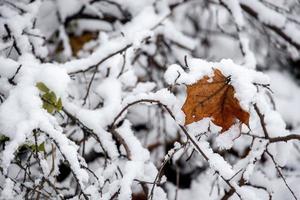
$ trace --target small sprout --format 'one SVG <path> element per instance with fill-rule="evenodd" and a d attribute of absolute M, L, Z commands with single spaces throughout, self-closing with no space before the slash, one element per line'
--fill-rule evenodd
<path fill-rule="evenodd" d="M 52 90 L 49 94 L 50 94 L 49 98 L 50 96 L 50 101 L 54 103 L 54 101 L 55 103 L 57 99 L 56 95 Z"/>
<path fill-rule="evenodd" d="M 44 142 L 39 145 L 38 146 L 37 151 L 40 152 L 45 152 L 45 143 Z"/>
<path fill-rule="evenodd" d="M 36 82 L 36 87 L 41 91 L 46 93 L 50 91 L 48 87 L 43 83 L 42 82 L 38 82 L 37 84 Z"/>
<path fill-rule="evenodd" d="M 61 111 L 62 109 L 62 101 L 60 97 L 57 101 L 57 97 L 56 94 L 47 87 L 44 83 L 40 82 L 39 81 L 36 85 L 36 86 L 42 93 L 41 98 L 43 102 L 43 108 L 48 111 L 47 112 L 52 114 L 55 111 Z"/>
<path fill-rule="evenodd" d="M 47 110 L 48 113 L 53 113 L 53 112 L 55 109 L 55 107 L 51 104 L 44 101 L 43 103 L 43 107 L 46 111 Z"/>
<path fill-rule="evenodd" d="M 59 98 L 56 105 L 57 110 L 60 111 L 62 110 L 62 102 L 61 98 Z"/>
<path fill-rule="evenodd" d="M 45 152 L 45 144 L 43 141 L 42 143 L 36 146 L 35 144 L 23 144 L 23 145 L 19 147 L 19 152 L 21 153 L 25 152 L 29 150 L 33 152 Z"/>

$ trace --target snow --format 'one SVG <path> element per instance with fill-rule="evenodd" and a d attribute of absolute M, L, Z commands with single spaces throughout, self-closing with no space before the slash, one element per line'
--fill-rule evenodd
<path fill-rule="evenodd" d="M 122 200 L 130 199 L 131 197 L 131 185 L 133 181 L 133 179 L 137 177 L 137 176 L 141 176 L 143 173 L 143 163 L 139 161 L 128 161 L 126 164 L 124 172 L 125 172 L 125 175 L 120 182 L 120 186 L 121 188 L 119 196 L 119 199 Z"/>
<path fill-rule="evenodd" d="M 41 5 L 41 2 L 37 2 L 28 4 L 25 10 L 29 11 L 21 16 L 19 13 L 12 9 L 5 9 L 3 6 L 1 12 L 2 14 L 6 19 L 0 22 L 2 26 L 6 24 L 17 45 L 16 45 L 21 54 L 23 54 L 29 52 L 33 50 L 32 47 L 36 52 L 37 50 L 37 55 L 44 57 L 48 53 L 47 48 L 46 48 L 41 44 L 43 44 L 43 40 L 41 38 L 37 37 L 28 37 L 23 34 L 23 31 L 27 29 L 31 29 L 29 33 L 34 34 L 40 34 L 39 30 L 32 28 L 32 24 L 34 23 L 34 19 L 38 12 Z M 22 3 L 18 6 L 22 7 Z"/>
<path fill-rule="evenodd" d="M 112 31 L 113 28 L 112 27 L 110 24 L 104 21 L 94 20 L 90 20 L 82 19 L 78 21 L 78 32 L 82 32 L 87 30 L 90 31 L 99 31 L 97 30 L 104 31 Z"/>
<path fill-rule="evenodd" d="M 157 187 L 154 189 L 153 200 L 166 200 L 168 199 L 166 193 L 161 189 L 163 188 Z"/>
<path fill-rule="evenodd" d="M 215 199 L 218 197 L 218 193 L 217 189 L 213 191 L 210 184 L 215 180 L 212 180 L 216 178 L 212 177 L 208 177 L 203 175 L 200 175 L 196 180 L 192 182 L 191 188 L 187 189 L 179 189 L 178 192 L 178 198 L 179 200 L 183 200 L 187 198 L 194 200 L 199 198 L 200 197 L 209 200 Z M 176 186 L 170 183 L 166 184 L 169 196 L 169 199 L 174 199 L 175 197 L 175 192 Z M 211 193 L 208 192 L 212 191 L 211 192 Z"/>
<path fill-rule="evenodd" d="M 131 126 L 130 122 L 126 120 L 127 121 L 124 121 L 122 126 L 116 130 L 125 141 L 125 142 L 128 146 L 131 154 L 131 159 L 135 161 L 139 161 L 144 162 L 148 161 L 150 158 L 150 154 L 148 150 L 142 147 L 141 143 L 140 142 L 134 135 L 132 131 L 130 126 Z"/>
<path fill-rule="evenodd" d="M 5 149 L 3 153 L 2 164 L 4 168 L 4 172 L 6 170 L 14 156 L 14 152 L 17 150 L 18 146 L 25 142 L 26 138 L 31 131 L 38 126 L 39 120 L 42 114 L 40 109 L 41 105 L 41 100 L 37 97 L 38 93 L 37 89 L 33 86 L 22 86 L 24 87 L 17 88 L 11 91 L 10 95 L 7 100 L 1 105 L 0 110 L 0 132 L 11 139 L 11 140 Z"/>
<path fill-rule="evenodd" d="M 83 2 L 79 0 L 66 0 L 62 1 L 57 1 L 57 5 L 60 16 L 62 21 L 66 21 L 65 20 L 67 17 L 72 15 L 79 11 L 81 7 L 83 4 Z"/>
<path fill-rule="evenodd" d="M 250 1 L 244 0 L 240 0 L 240 3 L 248 7 L 253 10 L 257 13 L 257 18 L 263 23 L 268 25 L 272 27 L 275 27 L 282 30 L 282 32 L 286 34 L 287 36 L 291 38 L 292 41 L 299 45 L 300 41 L 299 37 L 300 31 L 295 24 L 294 24 L 289 21 L 288 21 L 287 17 L 280 13 L 266 6 L 261 2 L 257 0 Z"/>
<path fill-rule="evenodd" d="M 241 196 L 242 199 L 249 200 L 260 200 L 253 190 L 253 188 L 245 186 L 240 186 L 242 187 L 236 186 L 235 188 L 237 193 Z"/>
<path fill-rule="evenodd" d="M 60 26 L 59 31 L 59 35 L 62 41 L 63 45 L 63 53 L 65 57 L 70 58 L 72 55 L 72 50 L 70 44 L 70 42 L 65 29 L 63 26 Z"/>
<path fill-rule="evenodd" d="M 281 115 L 284 120 L 285 121 L 297 127 L 300 123 L 299 118 L 300 120 L 300 113 L 297 111 L 299 107 L 300 97 L 300 89 L 298 85 L 293 81 L 291 75 L 290 77 L 287 73 L 283 73 L 275 71 L 271 71 L 267 73 L 271 80 L 271 86 L 272 90 L 274 93 L 274 102 L 275 100 L 277 110 L 279 111 Z"/>
<path fill-rule="evenodd" d="M 254 54 L 253 51 L 250 50 L 250 43 L 249 38 L 248 38 L 243 35 L 239 34 L 240 39 L 241 47 L 242 48 L 245 55 L 244 56 L 244 60 L 245 64 L 244 62 L 245 67 L 252 69 L 255 69 L 257 64 L 257 62 Z"/>
<path fill-rule="evenodd" d="M 234 167 L 236 170 L 243 169 L 244 167 L 243 178 L 247 181 L 248 181 L 252 175 L 256 164 L 256 161 L 259 160 L 266 149 L 267 141 L 265 140 L 261 140 L 255 139 L 252 144 L 251 149 L 252 151 L 243 159 L 238 162 Z"/>
<path fill-rule="evenodd" d="M 49 135 L 55 142 L 58 146 L 60 151 L 69 163 L 72 170 L 74 171 L 76 179 L 78 179 L 81 188 L 85 188 L 84 184 L 88 182 L 89 176 L 86 170 L 82 168 L 78 158 L 77 151 L 77 146 L 64 135 L 63 135 L 61 131 L 56 130 L 52 127 L 50 123 L 44 122 L 43 121 L 40 125 L 41 130 L 49 134 Z"/>
<path fill-rule="evenodd" d="M 227 180 L 231 178 L 234 174 L 234 170 L 233 170 L 231 165 L 224 160 L 219 154 L 215 153 L 214 153 L 209 144 L 207 141 L 202 140 L 198 142 L 197 141 L 193 136 L 192 136 L 201 150 L 207 156 L 208 160 L 207 160 L 209 163 L 212 169 L 214 170 Z"/>
<path fill-rule="evenodd" d="M 41 169 L 42 167 L 43 174 L 49 175 L 50 173 L 50 169 L 48 164 L 46 160 L 42 158 L 44 157 L 41 156 L 41 154 L 38 154 L 40 159 Z"/>
<path fill-rule="evenodd" d="M 137 15 L 136 14 L 140 13 L 141 9 L 145 8 L 145 7 L 149 6 L 155 2 L 152 0 L 139 0 L 141 1 L 129 0 L 125 2 L 127 3 L 123 3 L 123 1 L 121 0 L 116 0 L 116 2 L 118 2 L 125 6 L 125 8 L 130 10 L 133 14 L 133 15 Z"/>
<path fill-rule="evenodd" d="M 278 174 L 278 168 L 295 195 L 299 198 L 299 139 L 274 142 L 292 134 L 298 137 L 300 128 L 298 72 L 292 63 L 298 61 L 300 38 L 298 10 L 292 1 L 224 0 L 214 2 L 133 0 L 92 1 L 76 0 L 55 1 L 43 0 L 28 2 L 6 0 L 0 4 L 0 125 L 1 147 L 0 199 L 24 199 L 26 191 L 28 198 L 51 198 L 66 198 L 80 190 L 72 199 L 85 198 L 107 200 L 111 199 L 130 200 L 133 194 L 151 190 L 162 162 L 169 161 L 160 175 L 160 183 L 154 186 L 153 200 L 179 199 L 220 199 L 231 187 L 237 191 L 229 199 L 262 199 L 292 199 L 292 194 Z M 250 114 L 249 125 L 235 124 L 223 134 L 220 127 L 214 125 L 210 117 L 185 126 L 182 106 L 186 96 L 186 87 L 207 76 L 211 82 L 216 69 L 229 78 L 241 107 Z M 43 107 L 46 102 L 41 96 L 45 93 L 35 86 L 41 82 L 62 101 L 62 107 L 49 114 Z M 75 35 L 80 37 L 84 33 L 91 33 L 98 37 L 82 45 L 84 46 L 74 58 L 69 38 Z M 180 179 L 191 184 L 189 188 L 177 188 L 172 176 L 174 168 L 180 172 Z M 63 162 L 72 172 L 61 181 L 57 181 L 64 169 L 58 166 Z M 44 145 L 45 149 L 36 151 L 35 143 Z M 254 11 L 254 16 L 248 15 L 246 8 Z M 55 185 L 56 189 L 42 180 L 48 180 Z M 74 15 L 70 24 L 66 20 Z M 255 68 L 264 69 L 259 73 Z"/>
<path fill-rule="evenodd" d="M 26 138 L 31 134 L 33 129 L 39 128 L 48 133 L 51 138 L 61 147 L 61 151 L 70 162 L 72 168 L 78 176 L 81 185 L 88 180 L 88 175 L 86 171 L 81 168 L 77 158 L 77 149 L 69 143 L 69 140 L 63 135 L 61 130 L 55 130 L 56 125 L 53 120 L 52 116 L 48 114 L 46 110 L 42 109 L 42 102 L 40 98 L 38 88 L 34 85 L 41 80 L 48 84 L 50 89 L 54 91 L 57 95 L 64 94 L 66 90 L 69 81 L 69 77 L 64 70 L 57 67 L 50 67 L 40 68 L 38 63 L 34 61 L 32 57 L 28 55 L 24 55 L 20 60 L 22 67 L 20 71 L 20 77 L 16 79 L 18 86 L 11 90 L 7 99 L 0 107 L 0 132 L 11 139 L 3 152 L 3 156 L 1 164 L 5 173 L 6 173 L 11 161 L 14 157 L 14 153 L 18 148 L 21 145 L 25 142 Z"/>
<path fill-rule="evenodd" d="M 222 0 L 221 2 L 225 4 L 232 13 L 233 17 L 236 22 L 238 26 L 239 27 L 243 27 L 245 23 L 244 20 L 244 19 L 240 5 L 239 1 L 237 0 Z"/>
<path fill-rule="evenodd" d="M 14 183 L 10 178 L 6 178 L 5 183 L 5 185 L 1 193 L 0 199 L 14 199 L 13 195 L 14 193 L 13 189 L 14 185 Z"/>
<path fill-rule="evenodd" d="M 161 31 L 166 37 L 180 45 L 181 45 L 191 50 L 195 49 L 198 42 L 198 41 L 191 38 L 183 34 L 178 30 L 176 28 L 173 24 L 167 21 L 164 22 L 163 30 Z M 160 32 L 160 30 L 157 31 Z"/>
<path fill-rule="evenodd" d="M 134 87 L 135 86 L 137 82 L 137 78 L 133 70 L 127 70 L 127 71 L 123 73 L 120 77 L 120 80 L 124 86 L 130 87 Z"/>
<path fill-rule="evenodd" d="M 152 82 L 141 82 L 143 83 L 138 83 L 134 89 L 133 88 L 132 94 L 136 94 L 143 93 L 151 92 L 156 86 L 156 84 Z"/>
<path fill-rule="evenodd" d="M 109 149 L 108 153 L 110 157 L 114 158 L 118 156 L 119 154 L 116 147 L 115 143 L 112 138 L 111 134 L 102 128 L 112 122 L 114 116 L 113 114 L 115 113 L 111 112 L 111 108 L 116 110 L 120 105 L 116 99 L 117 103 L 117 104 L 111 104 L 106 107 L 102 109 L 96 110 L 95 111 L 84 109 L 79 109 L 77 105 L 71 104 L 65 104 L 65 108 L 76 117 L 86 126 L 90 128 L 98 137 L 103 145 L 105 149 Z M 115 105 L 119 106 L 115 108 Z"/>
<path fill-rule="evenodd" d="M 122 29 L 122 35 L 111 40 L 102 45 L 92 53 L 89 57 L 71 61 L 64 63 L 61 67 L 65 68 L 69 73 L 86 70 L 91 66 L 95 65 L 105 58 L 113 53 L 117 52 L 130 46 L 135 42 L 137 37 L 141 40 L 140 34 L 144 35 L 146 33 L 147 33 L 159 23 L 167 15 L 167 11 L 163 12 L 159 15 L 156 15 L 153 7 L 148 7 L 143 8 L 140 12 L 138 16 L 136 16 L 132 22 L 127 24 Z M 140 20 L 144 21 L 141 25 Z M 145 19 L 151 19 L 147 21 Z"/>
<path fill-rule="evenodd" d="M 300 44 L 299 33 L 300 35 L 300 30 L 295 27 L 292 23 L 286 23 L 283 29 L 283 32 L 288 35 L 290 36 L 293 41 L 294 42 L 298 44 Z"/>
<path fill-rule="evenodd" d="M 281 14 L 265 6 L 264 4 L 257 0 L 250 1 L 244 0 L 240 0 L 240 3 L 249 7 L 253 10 L 258 13 L 258 16 L 259 20 L 266 24 L 273 25 L 277 26 L 275 27 L 283 28 L 286 22 L 286 18 Z"/>
<path fill-rule="evenodd" d="M 234 144 L 236 138 L 237 139 L 240 135 L 240 126 L 241 125 L 238 124 L 234 125 L 227 131 L 222 134 L 218 135 L 216 139 L 216 142 L 218 146 L 222 149 L 231 149 Z"/>
<path fill-rule="evenodd" d="M 1 132 L 12 139 L 15 138 L 17 129 L 16 124 L 20 124 L 21 127 L 22 121 L 27 121 L 25 122 L 33 125 L 29 126 L 34 126 L 39 122 L 35 122 L 42 114 L 46 111 L 40 110 L 42 103 L 39 97 L 39 91 L 35 86 L 36 82 L 42 81 L 52 90 L 59 96 L 65 93 L 66 88 L 69 81 L 69 76 L 65 73 L 63 69 L 59 69 L 58 67 L 51 67 L 39 68 L 38 63 L 28 63 L 31 57 L 27 57 L 23 56 L 24 62 L 22 62 L 22 67 L 19 72 L 20 74 L 20 78 L 16 77 L 16 82 L 19 83 L 19 86 L 10 91 L 8 99 L 2 105 L 0 109 L 0 123 L 6 122 L 5 124 L 1 124 Z M 30 123 L 28 119 L 32 118 L 32 122 Z"/>
<path fill-rule="evenodd" d="M 272 137 L 281 136 L 285 136 L 289 134 L 289 132 L 286 128 L 286 125 L 280 114 L 270 106 L 269 107 L 270 104 L 267 98 L 262 96 L 264 95 L 262 94 L 260 94 L 257 96 L 256 103 L 264 118 L 266 130 L 267 130 L 269 136 Z"/>

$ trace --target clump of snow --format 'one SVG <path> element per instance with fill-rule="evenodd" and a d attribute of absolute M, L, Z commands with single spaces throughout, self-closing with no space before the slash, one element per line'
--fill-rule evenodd
<path fill-rule="evenodd" d="M 179 102 L 178 100 L 169 90 L 165 89 L 161 89 L 154 93 L 153 92 L 145 93 L 141 93 L 137 95 L 130 95 L 125 98 L 122 103 L 124 107 L 130 103 L 140 100 L 151 100 L 158 101 L 169 108 L 175 116 L 174 116 L 176 120 L 180 123 L 184 122 L 183 121 L 183 112 L 182 112 L 180 107 L 179 106 Z M 141 102 L 149 104 L 151 102 Z M 157 102 L 153 102 L 154 104 Z"/>
<path fill-rule="evenodd" d="M 135 161 L 141 161 L 145 162 L 150 159 L 150 154 L 148 150 L 142 147 L 141 143 L 140 142 L 134 135 L 131 129 L 131 125 L 129 121 L 127 120 L 125 121 L 124 121 L 121 127 L 120 127 L 116 130 L 124 140 L 127 145 L 128 145 L 131 155 L 131 159 Z"/>
<path fill-rule="evenodd" d="M 131 185 L 134 179 L 135 178 L 142 175 L 143 173 L 143 162 L 139 161 L 128 161 L 126 164 L 124 172 L 126 173 L 120 182 L 121 191 L 120 189 L 119 199 L 124 200 L 130 199 L 132 191 L 131 189 Z"/>
<path fill-rule="evenodd" d="M 163 189 L 159 187 L 155 187 L 153 195 L 153 200 L 166 200 L 168 199 L 166 193 L 162 190 Z"/>
<path fill-rule="evenodd" d="M 210 166 L 223 177 L 226 179 L 230 179 L 234 174 L 234 171 L 229 163 L 225 161 L 223 157 L 216 153 L 214 153 L 210 146 L 208 142 L 202 140 L 197 143 L 197 144 L 206 156 L 207 156 Z"/>
<path fill-rule="evenodd" d="M 105 149 L 109 149 L 108 153 L 109 153 L 111 157 L 117 157 L 119 154 L 114 142 L 110 133 L 107 132 L 104 128 L 113 122 L 114 118 L 121 109 L 121 85 L 119 81 L 113 78 L 108 78 L 103 81 L 96 89 L 97 94 L 104 99 L 104 106 L 98 109 L 92 110 L 81 108 L 77 105 L 70 103 L 65 103 L 65 108 L 71 113 L 75 116 L 86 126 L 93 130 L 97 134 L 103 145 Z"/>
<path fill-rule="evenodd" d="M 138 83 L 134 89 L 132 90 L 132 94 L 136 94 L 143 93 L 151 92 L 156 86 L 156 84 L 152 82 L 144 82 L 142 83 Z"/>
<path fill-rule="evenodd" d="M 16 198 L 14 196 L 15 192 L 13 190 L 14 185 L 15 185 L 13 181 L 9 178 L 6 178 L 5 180 L 5 184 L 3 189 L 1 193 L 0 199 L 12 199 Z"/>
<path fill-rule="evenodd" d="M 242 199 L 248 200 L 252 200 L 261 199 L 259 198 L 258 198 L 256 194 L 253 190 L 254 190 L 253 188 L 245 186 L 241 186 L 235 185 L 234 188 L 235 188 L 237 193 L 239 194 Z"/>
<path fill-rule="evenodd" d="M 79 11 L 79 10 L 83 4 L 83 2 L 79 0 L 65 0 L 63 1 L 57 1 L 57 6 L 59 11 L 60 17 L 62 21 L 65 21 L 66 18 L 71 15 L 74 14 Z"/>
<path fill-rule="evenodd" d="M 276 26 L 281 27 L 282 27 L 285 25 L 286 19 L 283 15 L 267 7 L 261 2 L 257 0 L 250 1 L 244 0 L 240 0 L 240 3 L 245 5 L 249 7 L 258 13 L 258 17 L 263 23 L 272 25 L 276 24 Z"/>
<path fill-rule="evenodd" d="M 255 139 L 252 145 L 251 150 L 247 156 L 247 157 L 240 161 L 235 165 L 235 168 L 245 168 L 244 172 L 243 173 L 243 177 L 247 182 L 250 178 L 250 177 L 253 173 L 255 165 L 257 160 L 259 160 L 266 149 L 267 141 L 268 140 L 263 140 Z"/>
<path fill-rule="evenodd" d="M 239 27 L 243 27 L 245 22 L 244 23 L 244 18 L 242 12 L 240 4 L 238 0 L 222 0 L 221 2 L 225 4 L 232 13 L 232 14 L 234 18 L 234 19 Z"/>
<path fill-rule="evenodd" d="M 285 121 L 296 127 L 300 124 L 300 113 L 295 108 L 299 108 L 300 96 L 300 87 L 291 79 L 293 78 L 286 73 L 285 73 L 274 71 L 269 71 L 271 72 L 267 72 L 267 73 L 271 80 L 271 88 L 274 93 L 273 94 L 274 100 L 276 105 L 276 109 L 278 110 Z M 288 90 L 285 88 L 289 88 Z"/>
<path fill-rule="evenodd" d="M 235 139 L 236 139 L 240 136 L 241 132 L 241 129 L 240 124 L 235 124 L 228 130 L 221 134 L 217 136 L 216 141 L 217 145 L 222 149 L 230 149 L 234 144 Z"/>

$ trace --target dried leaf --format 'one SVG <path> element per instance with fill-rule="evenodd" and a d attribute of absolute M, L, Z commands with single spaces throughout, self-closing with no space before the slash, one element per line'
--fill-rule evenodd
<path fill-rule="evenodd" d="M 228 130 L 235 122 L 237 118 L 244 124 L 248 125 L 249 119 L 249 113 L 243 110 L 240 105 L 238 100 L 234 96 L 235 92 L 233 87 L 230 83 L 230 77 L 226 77 L 222 74 L 220 70 L 216 69 L 214 71 L 214 75 L 211 80 L 208 76 L 206 76 L 199 80 L 197 83 L 187 86 L 187 97 L 182 109 L 186 115 L 185 122 L 186 125 L 200 120 L 207 117 L 213 117 L 212 122 L 218 126 L 222 127 L 222 132 Z"/>
<path fill-rule="evenodd" d="M 72 49 L 73 54 L 74 56 L 77 55 L 78 51 L 82 49 L 85 43 L 86 43 L 92 40 L 97 38 L 97 34 L 92 32 L 84 32 L 82 35 L 78 36 L 73 35 L 69 37 L 70 41 L 70 45 Z"/>
<path fill-rule="evenodd" d="M 97 33 L 95 32 L 85 32 L 80 35 L 79 36 L 71 34 L 72 35 L 67 35 L 69 36 L 69 40 L 70 46 L 71 47 L 73 56 L 77 56 L 77 54 L 83 47 L 86 43 L 97 38 Z M 61 41 L 57 47 L 56 46 L 55 53 L 59 53 L 58 54 L 62 52 L 64 48 L 62 43 Z"/>

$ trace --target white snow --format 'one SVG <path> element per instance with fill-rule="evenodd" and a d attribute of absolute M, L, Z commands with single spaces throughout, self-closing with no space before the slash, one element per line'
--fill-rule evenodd
<path fill-rule="evenodd" d="M 232 186 L 237 191 L 229 199 L 264 199 L 269 199 L 269 193 L 274 200 L 294 198 L 278 173 L 278 168 L 295 194 L 299 199 L 299 140 L 271 142 L 294 133 L 297 138 L 300 128 L 300 116 L 299 112 L 300 90 L 297 81 L 297 66 L 291 66 L 291 58 L 296 63 L 299 56 L 300 35 L 297 2 L 281 0 L 274 2 L 270 0 L 223 0 L 210 2 L 171 0 L 166 1 L 136 0 L 87 1 L 83 0 L 41 0 L 29 2 L 6 0 L 0 4 L 0 125 L 1 147 L 0 199 L 25 199 L 25 193 L 29 192 L 27 198 L 62 198 L 80 191 L 73 199 L 82 199 L 84 194 L 89 199 L 111 199 L 130 200 L 134 194 L 151 191 L 162 162 L 168 160 L 160 180 L 153 191 L 153 200 L 180 199 L 220 199 Z M 241 107 L 250 114 L 249 125 L 236 123 L 225 132 L 220 134 L 221 127 L 214 125 L 210 117 L 185 126 L 182 106 L 186 96 L 186 87 L 207 76 L 211 82 L 216 69 L 229 79 Z M 47 102 L 41 96 L 46 93 L 35 87 L 40 81 L 62 101 L 62 107 L 49 114 L 43 107 Z M 84 33 L 91 33 L 98 37 L 83 44 L 75 58 L 69 37 L 80 36 Z M 184 176 L 184 181 L 191 184 L 189 188 L 178 188 L 167 172 L 173 173 L 174 169 Z M 58 165 L 63 162 L 70 166 L 71 174 L 60 183 L 56 178 L 61 172 Z M 45 147 L 45 152 L 35 148 L 36 143 Z M 291 69 L 295 72 L 278 71 L 278 69 Z M 43 180 L 48 180 L 55 185 L 56 189 Z M 258 72 L 255 68 L 264 69 L 264 73 Z"/>

